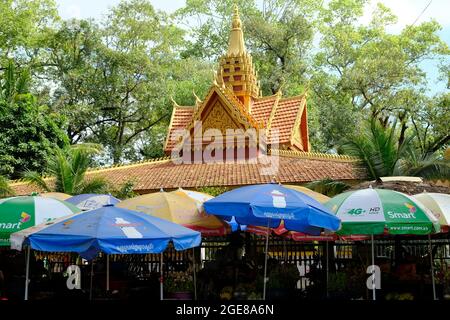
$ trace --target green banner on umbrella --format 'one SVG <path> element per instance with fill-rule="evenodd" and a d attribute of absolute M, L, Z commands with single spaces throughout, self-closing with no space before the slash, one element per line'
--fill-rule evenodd
<path fill-rule="evenodd" d="M 402 193 L 390 190 L 369 188 L 345 193 L 339 195 L 331 199 L 325 204 L 342 220 L 342 227 L 337 233 L 341 235 L 364 234 L 382 234 L 386 231 L 390 234 L 404 235 L 405 234 L 424 235 L 439 231 L 439 225 L 437 219 L 426 209 L 419 203 L 412 198 Z"/>
<path fill-rule="evenodd" d="M 21 197 L 15 197 L 0 199 L 0 246 L 9 246 L 10 244 L 9 240 L 10 234 L 33 226 L 41 223 L 75 213 L 82 211 L 70 203 L 54 199 L 35 196 L 23 196 Z"/>

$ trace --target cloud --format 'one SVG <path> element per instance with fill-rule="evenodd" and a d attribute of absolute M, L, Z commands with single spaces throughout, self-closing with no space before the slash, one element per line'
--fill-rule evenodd
<path fill-rule="evenodd" d="M 70 19 L 74 19 L 72 18 L 79 19 L 81 18 L 81 10 L 80 6 L 74 4 L 70 4 L 64 11 L 64 14 L 65 18 Z"/>

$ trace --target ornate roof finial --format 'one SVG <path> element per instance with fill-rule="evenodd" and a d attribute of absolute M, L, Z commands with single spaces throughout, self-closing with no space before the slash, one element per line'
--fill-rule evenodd
<path fill-rule="evenodd" d="M 193 90 L 193 94 L 196 100 L 195 104 L 197 105 L 203 102 L 202 101 L 197 95 L 196 96 L 195 90 L 194 88 Z"/>
<path fill-rule="evenodd" d="M 179 107 L 179 106 L 175 100 L 174 100 L 172 96 L 170 96 L 170 99 L 173 104 L 173 107 Z"/>
<path fill-rule="evenodd" d="M 237 4 L 235 2 L 234 6 L 234 10 L 232 20 L 232 28 L 229 41 L 229 45 L 227 55 L 232 56 L 238 56 L 242 54 L 246 53 L 243 34 L 242 29 L 242 23 L 240 18 Z"/>

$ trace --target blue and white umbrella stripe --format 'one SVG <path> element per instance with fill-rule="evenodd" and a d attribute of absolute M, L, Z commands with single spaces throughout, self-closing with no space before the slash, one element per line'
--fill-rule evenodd
<path fill-rule="evenodd" d="M 197 232 L 174 223 L 139 212 L 110 206 L 106 206 L 101 208 L 73 215 L 66 218 L 53 221 L 43 225 L 34 227 L 33 230 L 26 230 L 12 234 L 10 238 L 12 242 L 11 247 L 15 249 L 21 249 L 23 245 L 30 245 L 32 249 L 53 252 L 76 252 L 86 259 L 93 259 L 100 251 L 109 254 L 131 254 L 162 253 L 171 241 L 176 250 L 183 250 L 199 246 L 201 242 L 201 234 Z"/>
<path fill-rule="evenodd" d="M 309 234 L 318 235 L 324 229 L 335 231 L 339 229 L 340 225 L 340 219 L 333 214 L 324 206 L 313 198 L 292 189 L 289 189 L 277 184 L 262 184 L 258 185 L 246 186 L 229 191 L 213 199 L 209 200 L 204 203 L 204 207 L 207 213 L 218 215 L 223 218 L 227 216 L 230 221 L 230 217 L 234 217 L 237 222 L 242 225 L 267 226 L 273 228 L 277 228 L 284 219 L 286 229 L 294 231 L 304 232 Z"/>

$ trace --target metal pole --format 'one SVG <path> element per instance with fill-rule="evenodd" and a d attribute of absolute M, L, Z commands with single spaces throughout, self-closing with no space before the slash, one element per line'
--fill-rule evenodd
<path fill-rule="evenodd" d="M 434 261 L 433 263 L 432 249 L 431 236 L 430 234 L 428 235 L 429 241 L 429 252 L 430 258 L 431 274 L 432 280 L 433 298 L 435 300 L 437 300 L 436 293 L 435 283 L 434 268 Z"/>
<path fill-rule="evenodd" d="M 93 296 L 93 272 L 94 272 L 93 270 L 94 260 L 91 261 L 91 265 L 90 282 L 90 300 L 92 300 Z"/>
<path fill-rule="evenodd" d="M 160 257 L 160 300 L 162 300 L 164 299 L 163 292 L 163 252 L 161 252 Z"/>
<path fill-rule="evenodd" d="M 266 234 L 265 253 L 264 271 L 263 286 L 263 300 L 267 299 L 266 298 L 266 291 L 267 273 L 267 269 L 268 251 L 269 233 L 269 224 L 270 220 L 268 220 Z"/>
<path fill-rule="evenodd" d="M 375 264 L 374 249 L 374 236 L 372 233 L 371 237 L 372 255 L 372 284 L 373 296 L 373 300 L 376 300 L 376 282 L 375 275 L 376 277 L 375 271 L 375 267 L 374 269 Z"/>
<path fill-rule="evenodd" d="M 329 243 L 327 239 L 326 244 L 326 293 L 327 299 L 329 296 Z"/>
<path fill-rule="evenodd" d="M 106 254 L 106 289 L 108 293 L 110 289 L 110 269 L 109 256 L 110 255 Z"/>
<path fill-rule="evenodd" d="M 27 247 L 26 262 L 26 276 L 25 287 L 25 291 L 24 300 L 28 300 L 29 279 L 29 274 L 30 256 L 31 246 L 29 246 Z"/>
<path fill-rule="evenodd" d="M 197 289 L 196 272 L 196 267 L 195 252 L 195 248 L 192 248 L 193 258 L 193 273 L 194 291 L 194 300 L 197 300 Z"/>

